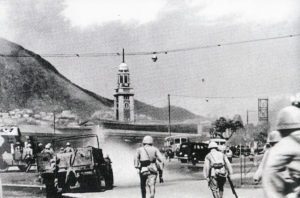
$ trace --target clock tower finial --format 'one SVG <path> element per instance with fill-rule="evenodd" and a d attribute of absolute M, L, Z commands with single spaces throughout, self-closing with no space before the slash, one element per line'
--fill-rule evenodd
<path fill-rule="evenodd" d="M 117 87 L 115 90 L 114 99 L 114 103 L 115 119 L 119 121 L 126 122 L 133 122 L 135 121 L 134 112 L 134 92 L 132 87 L 131 86 L 129 69 L 126 63 L 125 62 L 125 51 L 123 47 L 122 52 L 122 62 L 119 66 L 118 71 L 118 76 Z"/>

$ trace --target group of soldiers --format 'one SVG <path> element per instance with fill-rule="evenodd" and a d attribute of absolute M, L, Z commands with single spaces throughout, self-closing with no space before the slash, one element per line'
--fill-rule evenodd
<path fill-rule="evenodd" d="M 59 153 L 65 153 L 74 152 L 74 149 L 72 148 L 70 143 L 68 142 L 67 141 L 65 149 L 64 147 L 61 147 Z M 54 153 L 53 147 L 51 143 L 47 143 L 49 144 L 46 144 L 45 148 L 40 152 L 43 153 L 49 153 L 51 155 L 55 154 Z"/>
<path fill-rule="evenodd" d="M 143 140 L 143 146 L 137 149 L 137 150 L 134 162 L 135 168 L 136 168 L 140 178 L 140 185 L 142 198 L 146 198 L 146 188 L 148 185 L 150 196 L 150 198 L 154 198 L 155 194 L 155 188 L 157 177 L 159 177 L 159 182 L 162 183 L 164 182 L 163 177 L 163 168 L 164 164 L 162 155 L 159 150 L 159 149 L 153 146 L 153 138 L 150 136 L 145 136 Z M 222 198 L 223 194 L 224 185 L 228 174 L 232 174 L 232 168 L 230 163 L 226 155 L 222 152 L 218 150 L 218 146 L 215 142 L 211 142 L 208 147 L 210 151 L 205 158 L 204 167 L 203 173 L 208 182 L 210 188 L 211 188 L 214 198 Z"/>
<path fill-rule="evenodd" d="M 283 108 L 278 114 L 276 128 L 277 131 L 270 132 L 267 141 L 268 147 L 265 152 L 261 163 L 257 171 L 254 175 L 254 181 L 258 183 L 261 179 L 262 182 L 266 198 L 300 198 L 300 104 L 291 104 L 293 105 Z M 137 170 L 140 177 L 140 183 L 142 198 L 146 198 L 146 186 L 149 186 L 150 198 L 154 198 L 155 194 L 155 186 L 158 175 L 161 182 L 163 182 L 162 176 L 163 160 L 162 155 L 158 149 L 153 146 L 153 139 L 149 136 L 145 136 L 143 140 L 143 146 L 137 149 L 134 165 Z M 218 145 L 214 142 L 210 142 L 208 147 L 210 151 L 205 158 L 203 170 L 203 174 L 212 192 L 214 198 L 222 198 L 226 178 L 230 179 L 230 175 L 233 173 L 231 164 L 226 155 L 222 152 L 218 150 Z"/>

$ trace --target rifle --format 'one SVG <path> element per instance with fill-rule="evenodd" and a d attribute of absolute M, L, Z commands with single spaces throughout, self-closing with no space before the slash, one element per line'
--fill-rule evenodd
<path fill-rule="evenodd" d="M 226 164 L 225 157 L 227 156 L 223 155 L 224 157 L 224 163 L 226 170 L 227 168 L 228 174 L 227 175 L 227 179 L 230 185 L 232 192 L 235 196 L 235 198 L 238 198 L 238 196 L 236 192 L 233 184 L 229 174 L 229 170 Z"/>
<path fill-rule="evenodd" d="M 235 195 L 235 198 L 238 198 L 238 196 L 236 192 L 233 184 L 229 175 L 228 173 L 227 178 L 229 183 L 233 194 Z"/>

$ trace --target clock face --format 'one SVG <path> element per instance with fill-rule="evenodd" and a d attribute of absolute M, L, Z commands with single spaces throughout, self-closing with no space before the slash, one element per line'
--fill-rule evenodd
<path fill-rule="evenodd" d="M 125 109 L 129 109 L 130 107 L 128 102 L 126 102 L 125 101 L 124 106 Z"/>
<path fill-rule="evenodd" d="M 260 103 L 260 107 L 266 108 L 267 106 L 268 108 L 268 104 L 267 100 L 261 100 Z"/>

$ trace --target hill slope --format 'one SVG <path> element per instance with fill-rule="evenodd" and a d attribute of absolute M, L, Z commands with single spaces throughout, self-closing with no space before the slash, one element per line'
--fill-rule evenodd
<path fill-rule="evenodd" d="M 28 108 L 37 111 L 52 111 L 71 110 L 78 115 L 86 118 L 90 116 L 96 111 L 108 112 L 111 115 L 113 115 L 113 100 L 108 99 L 80 87 L 72 82 L 62 75 L 47 61 L 40 56 L 30 51 L 25 49 L 21 46 L 0 38 L 0 107 L 3 112 L 17 108 Z M 136 100 L 135 107 L 137 114 L 142 114 L 155 120 L 167 120 L 167 108 L 157 108 Z M 180 121 L 195 118 L 195 115 L 184 109 L 177 107 L 172 109 L 173 119 Z"/>

